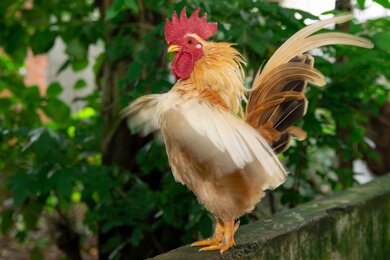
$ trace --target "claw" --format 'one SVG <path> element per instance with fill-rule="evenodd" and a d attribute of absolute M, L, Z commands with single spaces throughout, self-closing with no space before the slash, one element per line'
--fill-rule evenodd
<path fill-rule="evenodd" d="M 191 244 L 191 246 L 204 246 L 198 250 L 200 251 L 210 251 L 219 250 L 221 254 L 234 246 L 235 246 L 234 234 L 239 227 L 240 221 L 235 222 L 233 218 L 232 220 L 224 223 L 222 221 L 218 220 L 213 238 L 205 240 L 198 241 Z"/>
<path fill-rule="evenodd" d="M 191 244 L 191 247 L 198 246 L 208 246 L 213 245 L 220 244 L 222 240 L 222 238 L 220 239 L 209 239 L 197 241 Z"/>
<path fill-rule="evenodd" d="M 235 243 L 234 238 L 229 244 L 225 244 L 220 250 L 221 255 L 222 254 L 229 249 L 235 246 Z"/>
<path fill-rule="evenodd" d="M 232 240 L 227 243 L 223 244 L 224 243 L 221 243 L 217 245 L 212 245 L 199 249 L 199 251 L 212 251 L 219 250 L 221 254 L 223 253 L 234 246 L 235 246 L 235 242 L 236 241 Z"/>
<path fill-rule="evenodd" d="M 199 249 L 199 253 L 201 251 L 207 251 L 220 250 L 222 246 L 222 244 L 218 244 L 220 245 L 213 245 L 205 247 Z"/>
<path fill-rule="evenodd" d="M 240 224 L 240 220 L 239 220 L 235 223 L 234 228 L 234 234 L 236 232 Z"/>

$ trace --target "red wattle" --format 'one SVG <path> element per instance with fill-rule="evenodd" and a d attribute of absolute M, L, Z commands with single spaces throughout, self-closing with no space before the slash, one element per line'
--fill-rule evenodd
<path fill-rule="evenodd" d="M 194 66 L 194 58 L 190 53 L 186 52 L 178 52 L 174 57 L 174 59 L 171 65 L 172 71 L 176 79 L 180 79 L 184 80 L 189 78 L 193 70 Z"/>

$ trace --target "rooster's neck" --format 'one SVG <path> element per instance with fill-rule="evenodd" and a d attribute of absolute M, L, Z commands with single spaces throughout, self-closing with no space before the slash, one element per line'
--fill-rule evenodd
<path fill-rule="evenodd" d="M 173 90 L 184 92 L 190 95 L 196 95 L 203 91 L 211 91 L 218 94 L 220 97 L 234 113 L 238 113 L 242 111 L 241 102 L 244 97 L 244 93 L 245 89 L 243 83 L 244 77 L 244 73 L 242 65 L 245 63 L 241 54 L 228 43 L 222 43 L 206 42 L 204 46 L 204 56 L 196 62 L 191 76 L 185 80 L 179 80 L 175 85 Z"/>

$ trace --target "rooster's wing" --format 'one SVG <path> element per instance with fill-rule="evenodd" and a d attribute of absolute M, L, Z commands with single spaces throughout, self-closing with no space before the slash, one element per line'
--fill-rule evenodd
<path fill-rule="evenodd" d="M 183 172 L 177 169 L 188 163 L 175 160 L 175 154 L 169 153 L 169 146 L 182 147 L 197 163 L 208 165 L 209 170 L 208 178 L 217 179 L 226 174 L 230 174 L 239 170 L 258 177 L 255 179 L 262 179 L 263 184 L 263 190 L 276 187 L 285 181 L 286 172 L 270 146 L 260 134 L 247 123 L 230 112 L 207 101 L 196 97 L 185 97 L 178 93 L 170 92 L 165 94 L 145 96 L 134 102 L 125 110 L 124 115 L 129 117 L 129 126 L 134 127 L 140 127 L 144 133 L 149 133 L 152 129 L 161 131 L 166 145 L 171 167 L 176 180 L 187 185 L 187 181 L 183 178 Z"/>

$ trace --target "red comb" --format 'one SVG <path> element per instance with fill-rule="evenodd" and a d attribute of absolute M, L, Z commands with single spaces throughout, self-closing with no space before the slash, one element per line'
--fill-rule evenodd
<path fill-rule="evenodd" d="M 180 42 L 182 40 L 183 36 L 189 33 L 194 33 L 201 37 L 202 39 L 206 40 L 217 32 L 217 22 L 206 22 L 207 12 L 200 18 L 198 16 L 200 11 L 200 7 L 196 9 L 189 18 L 187 18 L 186 11 L 186 7 L 184 7 L 180 14 L 180 19 L 177 15 L 176 10 L 172 16 L 172 21 L 167 20 L 164 31 L 165 39 L 168 44 Z"/>

